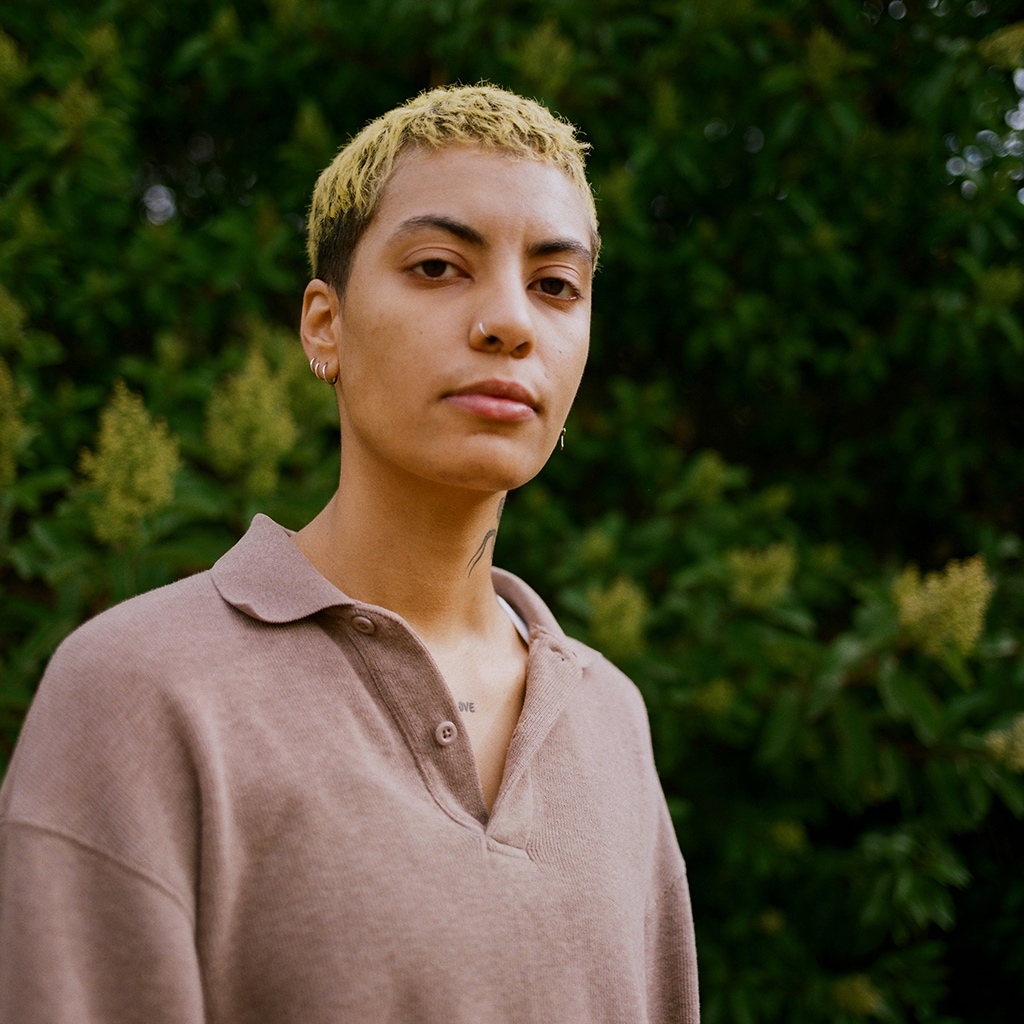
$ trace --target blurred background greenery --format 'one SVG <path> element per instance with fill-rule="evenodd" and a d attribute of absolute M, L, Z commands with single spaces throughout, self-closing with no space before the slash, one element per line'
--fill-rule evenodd
<path fill-rule="evenodd" d="M 1024 489 L 1024 278 L 1019 251 L 1024 195 L 1024 25 L 1009 0 L 546 0 L 237 0 L 51 2 L 4 5 L 0 50 L 0 762 L 5 761 L 47 656 L 72 627 L 117 600 L 211 565 L 260 509 L 297 528 L 329 497 L 337 475 L 336 415 L 329 391 L 309 373 L 294 335 L 304 270 L 304 212 L 315 175 L 363 122 L 431 84 L 487 79 L 544 100 L 579 125 L 594 146 L 591 168 L 605 244 L 595 303 L 593 356 L 565 443 L 540 478 L 510 499 L 496 559 L 540 589 L 572 632 L 603 649 L 640 684 L 650 707 L 658 761 L 692 879 L 706 1022 L 1019 1021 L 1024 990 L 1024 656 L 1024 570 L 1018 520 Z"/>

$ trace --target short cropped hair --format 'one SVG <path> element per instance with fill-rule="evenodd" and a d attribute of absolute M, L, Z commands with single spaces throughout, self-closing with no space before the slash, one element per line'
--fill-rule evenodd
<path fill-rule="evenodd" d="M 578 139 L 575 127 L 536 102 L 491 85 L 441 87 L 423 93 L 369 123 L 339 153 L 319 177 L 314 188 L 308 220 L 307 250 L 313 278 L 323 279 L 342 294 L 349 275 L 356 246 L 376 212 L 399 155 L 411 146 L 437 149 L 458 144 L 480 145 L 520 158 L 535 159 L 552 164 L 565 173 L 586 203 L 592 230 L 595 256 L 599 245 L 597 217 L 593 196 L 585 175 L 585 155 L 590 145 Z"/>

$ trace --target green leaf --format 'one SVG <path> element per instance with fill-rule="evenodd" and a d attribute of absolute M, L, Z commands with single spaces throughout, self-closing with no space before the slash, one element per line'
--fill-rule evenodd
<path fill-rule="evenodd" d="M 862 801 L 862 794 L 872 770 L 874 744 L 868 719 L 861 708 L 847 695 L 835 701 L 832 711 L 832 719 L 836 735 L 840 772 L 846 794 L 852 804 L 857 805 Z"/>
<path fill-rule="evenodd" d="M 927 745 L 933 745 L 938 739 L 942 729 L 943 715 L 942 707 L 919 679 L 900 668 L 895 658 L 888 659 L 878 677 L 878 689 L 884 707 L 894 719 L 910 721 L 919 739 Z"/>
<path fill-rule="evenodd" d="M 759 759 L 765 763 L 770 764 L 780 761 L 791 752 L 800 728 L 802 717 L 801 696 L 796 687 L 789 687 L 783 691 L 776 701 L 764 729 L 759 750 Z"/>

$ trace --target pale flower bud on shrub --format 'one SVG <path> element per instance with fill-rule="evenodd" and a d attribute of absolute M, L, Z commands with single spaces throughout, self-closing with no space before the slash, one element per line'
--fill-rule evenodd
<path fill-rule="evenodd" d="M 572 41 L 560 32 L 557 22 L 553 20 L 544 20 L 523 40 L 516 53 L 519 73 L 542 94 L 550 96 L 559 93 L 567 81 L 571 79 L 574 62 L 574 49 Z"/>
<path fill-rule="evenodd" d="M 786 921 L 783 913 L 778 908 L 770 907 L 760 912 L 754 920 L 754 927 L 760 932 L 769 936 L 774 936 L 784 930 Z"/>
<path fill-rule="evenodd" d="M 999 28 L 977 44 L 982 57 L 989 64 L 1012 71 L 1021 66 L 1024 61 L 1024 21 Z"/>
<path fill-rule="evenodd" d="M 614 660 L 629 657 L 641 652 L 645 644 L 644 627 L 649 608 L 649 602 L 643 590 L 634 582 L 626 578 L 619 578 L 604 590 L 593 588 L 587 593 L 590 606 L 590 629 L 597 647 Z"/>
<path fill-rule="evenodd" d="M 725 560 L 733 576 L 731 590 L 734 601 L 740 606 L 754 610 L 763 610 L 779 603 L 791 585 L 797 564 L 796 553 L 790 544 L 779 542 L 761 551 L 754 549 L 735 549 L 726 553 Z"/>
<path fill-rule="evenodd" d="M 9 89 L 19 83 L 25 75 L 25 62 L 14 40 L 0 29 L 0 95 L 4 95 Z"/>
<path fill-rule="evenodd" d="M 178 444 L 163 421 L 154 422 L 146 410 L 141 398 L 130 392 L 122 381 L 118 381 L 110 401 L 100 414 L 100 428 L 95 451 L 83 450 L 79 469 L 87 480 L 85 491 L 95 499 L 89 510 L 96 538 L 106 543 L 115 544 L 137 541 L 142 520 L 166 505 L 172 499 L 175 474 L 179 467 Z"/>
<path fill-rule="evenodd" d="M 941 572 L 928 573 L 922 580 L 916 567 L 910 566 L 903 571 L 893 584 L 893 595 L 897 605 L 900 625 L 908 639 L 923 652 L 933 657 L 940 657 L 949 646 L 965 656 L 973 650 L 983 628 L 985 612 L 994 586 L 986 576 L 984 559 L 978 555 L 962 562 L 952 559 Z"/>
<path fill-rule="evenodd" d="M 702 504 L 710 504 L 719 499 L 728 483 L 729 467 L 716 451 L 707 451 L 699 455 L 690 471 L 689 480 L 690 491 L 695 499 Z"/>
<path fill-rule="evenodd" d="M 609 562 L 614 557 L 616 549 L 615 541 L 608 531 L 598 527 L 592 527 L 584 535 L 581 541 L 579 552 L 579 559 L 582 565 L 603 565 Z"/>
<path fill-rule="evenodd" d="M 847 51 L 837 38 L 820 26 L 812 30 L 807 46 L 807 69 L 809 78 L 823 91 L 827 91 L 845 68 L 847 61 Z"/>
<path fill-rule="evenodd" d="M 985 749 L 994 760 L 999 761 L 1003 760 L 1009 748 L 1010 740 L 1010 731 L 1007 729 L 999 729 L 991 731 L 985 735 L 984 740 Z"/>
<path fill-rule="evenodd" d="M 292 448 L 297 436 L 297 429 L 290 411 L 283 380 L 271 372 L 262 354 L 254 346 L 239 372 L 230 376 L 213 392 L 207 406 L 206 436 L 213 465 L 223 473 L 242 475 L 249 493 L 264 494 L 273 490 L 277 483 L 279 461 Z"/>
<path fill-rule="evenodd" d="M 979 282 L 980 299 L 993 306 L 1010 308 L 1024 293 L 1024 271 L 1014 264 L 1003 267 L 996 266 L 988 268 Z"/>
<path fill-rule="evenodd" d="M 16 477 L 16 459 L 17 451 L 24 434 L 24 425 L 20 416 L 21 398 L 6 362 L 0 357 L 0 488 L 9 486 Z"/>
<path fill-rule="evenodd" d="M 101 108 L 99 100 L 84 84 L 81 80 L 75 80 L 69 84 L 60 96 L 56 105 L 58 120 L 72 139 L 79 138 L 99 115 Z"/>
<path fill-rule="evenodd" d="M 96 65 L 109 69 L 116 68 L 116 63 L 123 50 L 123 45 L 115 26 L 109 22 L 104 22 L 91 30 L 85 38 L 84 43 L 84 51 Z"/>
<path fill-rule="evenodd" d="M 769 830 L 772 841 L 779 850 L 785 852 L 793 852 L 804 847 L 807 840 L 806 829 L 802 822 L 791 820 L 781 820 L 773 823 Z"/>
<path fill-rule="evenodd" d="M 985 736 L 985 747 L 992 758 L 1006 766 L 1009 770 L 1019 774 L 1024 773 L 1024 714 L 1019 714 L 1008 728 L 993 730 Z"/>
<path fill-rule="evenodd" d="M 695 704 L 706 713 L 714 716 L 724 714 L 731 709 L 736 699 L 736 688 L 734 684 L 725 678 L 717 678 L 705 686 L 697 690 L 693 699 Z"/>
<path fill-rule="evenodd" d="M 772 516 L 781 516 L 785 514 L 792 504 L 793 496 L 791 488 L 784 485 L 775 485 L 765 489 L 759 496 L 758 502 L 764 512 Z"/>
<path fill-rule="evenodd" d="M 1024 773 L 1024 715 L 1018 715 L 1011 728 L 1008 747 L 1004 757 L 1004 761 L 1010 770 L 1017 773 Z"/>
<path fill-rule="evenodd" d="M 856 1016 L 866 1017 L 880 1015 L 885 1009 L 884 997 L 866 974 L 854 974 L 840 979 L 833 983 L 831 990 L 833 1000 L 840 1009 Z"/>
<path fill-rule="evenodd" d="M 14 348 L 20 337 L 25 320 L 25 312 L 23 308 L 9 291 L 0 284 L 0 349 Z"/>

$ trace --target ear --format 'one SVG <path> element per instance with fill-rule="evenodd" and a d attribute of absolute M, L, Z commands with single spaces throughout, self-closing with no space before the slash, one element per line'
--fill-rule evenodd
<path fill-rule="evenodd" d="M 313 279 L 307 285 L 304 292 L 300 327 L 300 334 L 305 354 L 308 359 L 325 365 L 325 376 L 330 379 L 338 374 L 340 363 L 340 304 L 335 289 L 323 280 Z"/>

